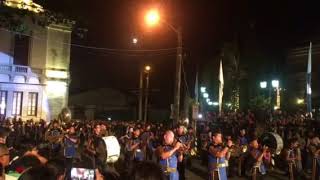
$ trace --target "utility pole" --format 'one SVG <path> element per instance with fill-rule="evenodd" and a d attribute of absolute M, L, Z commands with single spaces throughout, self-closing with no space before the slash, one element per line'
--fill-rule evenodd
<path fill-rule="evenodd" d="M 175 85 L 174 102 L 174 124 L 178 123 L 178 122 L 180 119 L 180 98 L 181 80 L 181 74 L 182 56 L 182 32 L 180 27 L 179 27 L 176 32 L 177 34 L 177 44 L 178 42 L 177 50 L 176 69 Z"/>
<path fill-rule="evenodd" d="M 147 121 L 148 106 L 148 102 L 149 88 L 149 72 L 146 72 L 146 85 L 145 96 L 145 100 L 144 115 L 144 123 L 148 122 Z"/>
<path fill-rule="evenodd" d="M 140 76 L 139 91 L 139 106 L 138 117 L 138 121 L 142 121 L 143 107 L 143 77 L 144 71 L 141 65 L 140 67 Z"/>

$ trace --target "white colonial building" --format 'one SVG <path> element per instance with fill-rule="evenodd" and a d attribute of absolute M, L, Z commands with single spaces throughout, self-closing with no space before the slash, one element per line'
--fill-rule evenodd
<path fill-rule="evenodd" d="M 0 29 L 0 115 L 3 117 L 20 117 L 23 119 L 42 119 L 49 120 L 57 117 L 63 107 L 67 107 L 68 103 L 68 89 L 70 78 L 69 72 L 70 54 L 71 30 L 73 22 L 66 20 L 59 24 L 50 24 L 44 27 L 36 25 L 29 21 L 29 26 L 27 37 L 27 55 L 26 55 L 27 62 L 26 66 L 17 65 L 14 52 L 17 33 L 6 29 Z M 30 6 L 42 9 L 42 7 L 34 3 L 30 0 L 26 1 L 20 0 L 6 0 L 14 7 L 21 7 L 16 4 L 23 3 L 29 3 Z"/>

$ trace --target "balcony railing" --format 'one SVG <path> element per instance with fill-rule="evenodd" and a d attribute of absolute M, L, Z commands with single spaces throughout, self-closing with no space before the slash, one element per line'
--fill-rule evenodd
<path fill-rule="evenodd" d="M 4 64 L 6 65 L 0 65 L 0 74 L 1 72 L 4 73 L 18 73 L 29 74 L 27 73 L 31 72 L 29 67 L 28 66 L 12 65 L 8 65 Z"/>
<path fill-rule="evenodd" d="M 11 72 L 12 68 L 12 66 L 8 65 L 0 65 L 0 72 Z"/>
<path fill-rule="evenodd" d="M 28 73 L 28 67 L 19 66 L 15 66 L 15 72 L 22 73 Z"/>

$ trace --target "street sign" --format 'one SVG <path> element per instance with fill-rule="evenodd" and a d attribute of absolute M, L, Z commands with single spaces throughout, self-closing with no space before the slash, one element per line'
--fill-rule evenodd
<path fill-rule="evenodd" d="M 198 119 L 199 111 L 199 105 L 197 104 L 193 104 L 192 109 L 192 118 L 194 119 Z"/>

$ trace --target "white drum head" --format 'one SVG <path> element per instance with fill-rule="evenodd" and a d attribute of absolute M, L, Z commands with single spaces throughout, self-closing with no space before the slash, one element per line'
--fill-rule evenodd
<path fill-rule="evenodd" d="M 103 137 L 103 139 L 106 145 L 107 149 L 107 163 L 112 163 L 116 162 L 119 158 L 120 156 L 120 152 L 121 148 L 117 139 L 115 136 L 110 136 L 106 137 Z"/>

